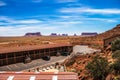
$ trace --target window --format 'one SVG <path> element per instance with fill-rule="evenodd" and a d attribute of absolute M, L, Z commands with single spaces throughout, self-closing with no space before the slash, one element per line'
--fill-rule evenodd
<path fill-rule="evenodd" d="M 6 58 L 6 54 L 0 54 L 0 59 L 2 59 Z"/>

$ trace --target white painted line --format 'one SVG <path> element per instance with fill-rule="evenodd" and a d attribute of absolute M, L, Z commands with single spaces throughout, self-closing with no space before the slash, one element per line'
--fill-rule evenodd
<path fill-rule="evenodd" d="M 53 75 L 52 80 L 58 80 L 58 76 L 54 76 Z"/>
<path fill-rule="evenodd" d="M 35 76 L 31 76 L 29 80 L 35 80 L 36 77 Z"/>
<path fill-rule="evenodd" d="M 7 80 L 13 80 L 14 76 L 9 76 Z"/>

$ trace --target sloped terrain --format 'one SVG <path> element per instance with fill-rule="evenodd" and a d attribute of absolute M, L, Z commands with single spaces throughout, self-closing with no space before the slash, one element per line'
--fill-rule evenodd
<path fill-rule="evenodd" d="M 93 36 L 89 37 L 91 36 L 87 37 L 81 37 L 71 38 L 70 42 L 71 40 L 71 44 L 75 45 L 78 44 L 76 45 L 80 44 L 83 45 L 81 44 L 86 45 L 88 45 L 94 48 L 101 48 L 99 49 L 103 48 L 104 43 L 103 40 L 112 36 L 120 34 L 120 24 L 117 25 L 117 26 L 112 29 L 100 34 L 96 35 L 97 36 Z"/>
<path fill-rule="evenodd" d="M 96 36 L 96 37 L 101 38 L 103 39 L 108 38 L 114 35 L 119 34 L 120 34 L 120 24 L 117 25 L 117 26 L 112 29 L 105 32 Z"/>

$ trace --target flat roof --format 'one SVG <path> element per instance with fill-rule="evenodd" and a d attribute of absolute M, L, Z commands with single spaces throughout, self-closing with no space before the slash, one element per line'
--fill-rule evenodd
<path fill-rule="evenodd" d="M 43 45 L 31 45 L 23 46 L 9 47 L 0 48 L 0 54 L 6 53 L 17 52 L 25 51 L 32 50 L 44 49 L 49 48 L 61 47 L 66 46 L 73 46 L 70 44 L 47 44 Z"/>
<path fill-rule="evenodd" d="M 0 72 L 0 79 L 3 80 L 78 80 L 78 77 L 76 73 L 72 72 Z"/>

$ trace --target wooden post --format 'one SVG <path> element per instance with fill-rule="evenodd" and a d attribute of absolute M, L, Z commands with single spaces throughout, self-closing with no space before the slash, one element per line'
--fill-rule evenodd
<path fill-rule="evenodd" d="M 43 49 L 44 56 L 43 54 L 44 57 L 45 55 L 45 49 Z"/>
<path fill-rule="evenodd" d="M 12 53 L 14 54 L 14 63 L 16 63 L 16 53 Z"/>
<path fill-rule="evenodd" d="M 49 47 L 48 51 L 49 57 L 50 55 L 50 49 Z"/>
<path fill-rule="evenodd" d="M 6 55 L 6 59 L 4 60 L 6 60 L 6 64 L 8 64 L 8 56 L 9 55 L 5 54 Z"/>
<path fill-rule="evenodd" d="M 36 55 L 35 50 L 33 50 L 34 58 L 35 59 L 36 59 Z"/>

